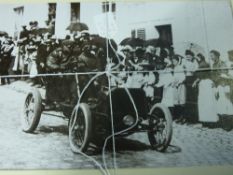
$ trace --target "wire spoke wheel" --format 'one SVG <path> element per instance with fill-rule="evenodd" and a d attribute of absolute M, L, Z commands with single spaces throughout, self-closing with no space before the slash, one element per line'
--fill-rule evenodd
<path fill-rule="evenodd" d="M 81 146 L 84 140 L 85 130 L 85 124 L 83 111 L 79 110 L 77 115 L 78 115 L 77 121 L 75 122 L 75 126 L 73 131 L 72 133 L 74 136 L 74 141 L 76 141 L 77 145 L 80 146 Z"/>
<path fill-rule="evenodd" d="M 82 103 L 81 104 L 74 108 L 72 115 L 69 122 L 69 140 L 72 151 L 76 153 L 83 152 L 85 152 L 88 148 L 91 140 L 92 132 L 92 118 L 90 109 L 88 104 Z"/>
<path fill-rule="evenodd" d="M 38 126 L 41 115 L 42 109 L 42 100 L 40 92 L 36 89 L 33 89 L 33 90 L 29 92 L 25 100 L 24 106 L 24 110 L 22 116 L 22 121 L 23 121 L 22 125 L 23 127 L 23 131 L 28 132 L 33 132 L 36 128 Z"/>
<path fill-rule="evenodd" d="M 150 112 L 149 126 L 148 137 L 150 143 L 152 147 L 152 149 L 154 149 L 162 152 L 166 150 L 169 145 L 171 141 L 172 135 L 172 119 L 171 114 L 168 108 L 165 106 L 161 104 L 155 104 L 152 108 Z"/>
<path fill-rule="evenodd" d="M 29 126 L 30 125 L 31 125 L 32 121 L 33 123 L 34 108 L 34 104 L 35 106 L 34 101 L 34 96 L 33 98 L 32 94 L 29 94 L 25 103 L 25 110 L 26 116 L 27 114 L 26 120 Z"/>

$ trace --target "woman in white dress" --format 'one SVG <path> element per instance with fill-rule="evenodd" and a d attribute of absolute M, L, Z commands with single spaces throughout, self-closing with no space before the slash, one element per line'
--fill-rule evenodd
<path fill-rule="evenodd" d="M 172 85 L 173 85 L 173 81 L 172 68 L 171 67 L 164 69 L 165 70 L 159 72 L 159 80 L 157 84 L 154 86 L 159 87 L 163 87 L 163 90 L 162 99 L 161 103 L 165 105 L 169 108 L 173 108 L 174 106 L 174 89 Z"/>
<path fill-rule="evenodd" d="M 217 113 L 220 115 L 233 115 L 233 105 L 229 97 L 230 93 L 230 85 L 228 84 L 223 84 L 219 85 L 216 89 L 218 94 L 217 95 L 218 97 L 216 102 L 217 104 Z"/>
<path fill-rule="evenodd" d="M 217 88 L 216 89 L 216 97 L 217 97 L 216 101 L 217 109 L 217 113 L 219 117 L 219 123 L 223 129 L 229 131 L 233 129 L 233 110 L 232 95 L 232 91 L 231 87 L 232 83 L 232 77 L 226 74 L 223 74 L 219 77 L 221 77 L 221 81 L 219 81 L 219 84 Z"/>
<path fill-rule="evenodd" d="M 215 96 L 214 86 L 214 82 L 208 78 L 203 78 L 203 76 L 198 85 L 199 94 L 198 92 L 198 112 L 199 122 L 205 122 L 203 123 L 212 122 L 217 122 L 219 118 L 218 119 L 217 110 L 217 106 L 215 102 L 216 101 Z"/>
<path fill-rule="evenodd" d="M 210 79 L 209 72 L 205 71 L 206 68 L 210 68 L 209 67 L 208 63 L 206 63 L 204 56 L 200 54 L 198 54 L 197 57 L 198 64 L 199 66 L 199 70 L 195 73 L 197 77 L 193 84 L 193 87 L 198 87 L 198 101 L 197 99 L 198 107 L 198 121 L 203 123 L 204 124 L 209 123 L 213 123 L 217 122 L 219 118 L 217 114 L 217 107 L 215 95 L 215 90 L 214 86 L 215 86 L 214 82 Z M 200 69 L 205 69 L 203 70 Z"/>
<path fill-rule="evenodd" d="M 183 118 L 182 114 L 184 113 L 184 109 L 186 102 L 186 88 L 184 82 L 186 78 L 183 65 L 181 63 L 181 57 L 177 55 L 174 55 L 172 59 L 173 67 L 173 72 L 174 72 L 173 76 L 174 82 L 173 81 L 174 95 L 174 117 L 178 119 L 177 121 L 179 122 L 179 121 L 183 123 L 185 122 L 185 118 Z"/>

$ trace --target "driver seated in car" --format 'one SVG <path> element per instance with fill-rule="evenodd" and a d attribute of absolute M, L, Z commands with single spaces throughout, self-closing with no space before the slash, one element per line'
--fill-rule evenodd
<path fill-rule="evenodd" d="M 77 62 L 79 72 L 95 72 L 104 71 L 106 66 L 106 58 L 104 55 L 104 50 L 102 47 L 95 44 L 90 41 L 89 43 L 84 46 L 83 45 L 82 52 L 78 58 L 78 64 Z M 102 77 L 100 78 L 98 78 L 95 80 L 93 82 L 87 90 L 86 94 L 85 92 L 85 97 L 83 97 L 83 99 L 87 99 L 91 97 L 91 98 L 96 96 L 100 90 L 103 81 L 104 81 Z M 80 93 L 88 83 L 93 76 L 93 74 L 88 74 L 90 75 L 80 75 L 78 76 L 79 86 Z"/>
<path fill-rule="evenodd" d="M 62 73 L 69 72 L 69 65 L 73 59 L 72 60 L 71 51 L 72 46 L 71 48 L 73 42 L 69 40 L 64 40 L 61 45 L 61 46 L 57 48 L 52 52 L 51 52 L 47 58 L 46 63 L 46 69 L 47 73 L 51 74 L 55 74 L 47 77 L 46 76 L 47 81 L 46 88 L 46 102 L 47 106 L 45 106 L 49 109 L 52 109 L 56 107 L 56 103 L 58 102 L 65 101 L 66 97 L 68 92 L 69 94 L 69 90 L 67 90 L 69 83 L 67 83 L 67 79 L 66 76 L 62 75 Z"/>

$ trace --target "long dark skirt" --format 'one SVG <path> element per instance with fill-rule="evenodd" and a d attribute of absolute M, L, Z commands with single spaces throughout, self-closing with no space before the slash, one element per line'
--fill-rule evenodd
<path fill-rule="evenodd" d="M 3 76 L 8 76 L 9 74 L 9 70 L 11 62 L 11 57 L 9 56 L 5 56 L 7 57 L 3 57 L 0 64 L 1 64 L 0 69 L 0 75 Z M 9 85 L 10 81 L 9 77 L 1 77 L 1 83 L 4 84 L 8 83 Z"/>

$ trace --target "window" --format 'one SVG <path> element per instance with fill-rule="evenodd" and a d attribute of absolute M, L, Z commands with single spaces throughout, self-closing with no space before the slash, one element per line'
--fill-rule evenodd
<path fill-rule="evenodd" d="M 50 33 L 53 34 L 55 33 L 55 26 L 56 10 L 56 3 L 48 3 L 48 20 L 46 22 L 47 27 L 50 29 Z"/>
<path fill-rule="evenodd" d="M 22 6 L 14 8 L 14 12 L 18 15 L 23 15 L 24 11 L 24 7 Z"/>
<path fill-rule="evenodd" d="M 102 2 L 102 11 L 103 13 L 107 12 L 111 12 L 115 13 L 116 11 L 116 3 L 115 2 L 111 2 L 105 1 L 107 2 Z"/>
<path fill-rule="evenodd" d="M 134 38 L 139 38 L 145 40 L 146 39 L 146 35 L 145 28 L 137 28 L 139 29 L 135 29 L 131 30 L 131 37 Z"/>
<path fill-rule="evenodd" d="M 145 30 L 144 28 L 139 28 L 141 29 L 137 29 L 137 37 L 144 40 L 146 39 L 146 35 Z"/>
<path fill-rule="evenodd" d="M 136 30 L 131 30 L 131 38 L 136 38 Z"/>
<path fill-rule="evenodd" d="M 14 23 L 14 37 L 16 40 L 19 36 L 19 34 L 20 32 L 23 19 L 24 10 L 24 6 L 18 6 L 20 7 L 13 8 L 15 15 L 16 15 Z"/>
<path fill-rule="evenodd" d="M 157 30 L 159 34 L 159 38 L 162 42 L 164 46 L 168 46 L 167 47 L 172 45 L 173 43 L 172 28 L 171 24 L 167 24 L 163 25 L 155 26 L 155 27 Z"/>
<path fill-rule="evenodd" d="M 56 3 L 49 3 L 48 6 L 48 20 L 51 21 L 54 19 L 55 19 L 56 15 Z"/>
<path fill-rule="evenodd" d="M 71 3 L 71 22 L 75 22 L 80 21 L 80 3 Z"/>

